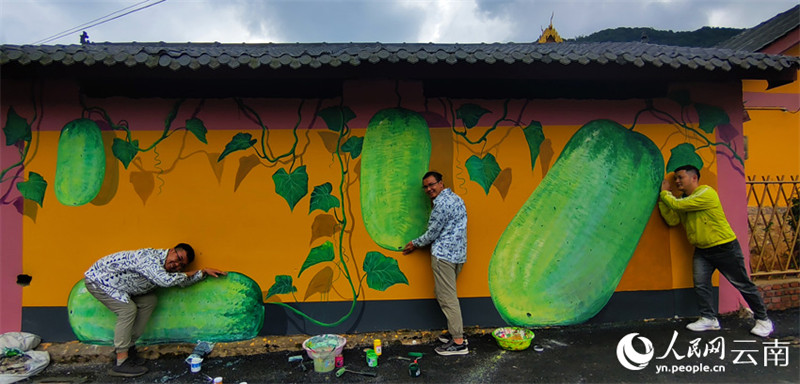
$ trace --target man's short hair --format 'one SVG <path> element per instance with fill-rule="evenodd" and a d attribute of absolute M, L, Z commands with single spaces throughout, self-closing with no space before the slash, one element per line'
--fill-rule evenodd
<path fill-rule="evenodd" d="M 187 265 L 193 262 L 193 261 L 195 257 L 195 253 L 193 249 L 189 244 L 183 243 L 179 243 L 173 248 L 176 250 L 181 249 L 185 251 L 187 259 Z"/>
<path fill-rule="evenodd" d="M 678 167 L 675 171 L 675 172 L 682 171 L 693 174 L 698 177 L 697 178 L 699 182 L 700 177 L 700 173 L 699 169 L 692 165 L 684 165 L 680 167 Z"/>
<path fill-rule="evenodd" d="M 443 177 L 441 173 L 434 171 L 429 171 L 423 176 L 422 180 L 423 180 L 431 176 L 433 176 L 437 182 L 438 182 L 442 181 L 442 177 Z"/>

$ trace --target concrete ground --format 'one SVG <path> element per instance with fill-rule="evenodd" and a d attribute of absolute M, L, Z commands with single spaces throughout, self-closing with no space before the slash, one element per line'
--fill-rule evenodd
<path fill-rule="evenodd" d="M 777 328 L 771 337 L 766 339 L 748 334 L 753 320 L 736 314 L 721 317 L 722 330 L 697 333 L 686 330 L 684 324 L 694 319 L 664 319 L 622 323 L 541 328 L 534 330 L 536 334 L 531 348 L 523 351 L 508 351 L 500 349 L 491 335 L 492 329 L 468 328 L 469 355 L 441 357 L 433 353 L 439 331 L 406 331 L 350 335 L 344 335 L 348 341 L 343 354 L 346 368 L 376 373 L 375 378 L 347 372 L 337 378 L 335 371 L 325 373 L 315 372 L 312 361 L 302 351 L 301 344 L 308 336 L 261 337 L 243 342 L 215 344 L 213 351 L 203 363 L 201 372 L 193 374 L 184 360 L 192 351 L 194 345 L 162 345 L 143 348 L 150 372 L 138 378 L 116 378 L 108 375 L 112 353 L 111 348 L 85 345 L 77 342 L 40 345 L 37 349 L 50 351 L 52 360 L 46 371 L 22 383 L 210 383 L 212 377 L 222 377 L 225 383 L 356 383 L 360 382 L 383 383 L 516 383 L 549 382 L 562 383 L 653 382 L 657 383 L 690 382 L 800 383 L 800 311 L 793 309 L 769 313 Z M 383 340 L 383 353 L 376 368 L 367 367 L 364 349 L 371 345 L 374 338 Z M 412 379 L 408 372 L 409 361 L 404 359 L 411 352 L 423 352 L 424 356 L 419 362 L 421 376 Z M 304 368 L 298 363 L 289 363 L 288 358 L 296 355 L 304 355 Z"/>

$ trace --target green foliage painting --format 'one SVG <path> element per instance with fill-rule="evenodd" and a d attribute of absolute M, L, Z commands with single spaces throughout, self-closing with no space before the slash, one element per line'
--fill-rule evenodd
<path fill-rule="evenodd" d="M 112 130 L 125 131 L 125 139 L 114 138 L 111 148 L 113 155 L 127 168 L 139 152 L 154 151 L 159 143 L 179 130 L 184 129 L 190 132 L 201 142 L 207 143 L 206 136 L 207 130 L 202 121 L 195 117 L 186 120 L 185 127 L 171 127 L 184 100 L 179 100 L 173 107 L 166 118 L 162 136 L 147 148 L 140 148 L 138 140 L 133 139 L 131 131 L 125 119 L 115 124 L 108 113 L 100 107 L 88 107 L 82 104 L 83 112 L 81 117 L 66 123 L 62 129 L 59 139 L 54 190 L 57 198 L 62 204 L 70 206 L 80 206 L 90 202 L 97 196 L 105 177 L 105 155 L 106 151 L 97 122 L 87 117 L 93 114 L 99 114 Z M 6 177 L 13 169 L 20 173 L 28 155 L 32 139 L 31 127 L 33 123 L 18 115 L 12 105 L 8 111 L 6 124 L 3 130 L 6 145 L 18 148 L 21 160 L 0 172 L 0 184 L 11 179 Z M 29 172 L 28 181 L 17 182 L 17 187 L 23 197 L 42 206 L 48 182 L 37 172 Z M 8 191 L 0 197 L 0 202 L 5 202 Z"/>
<path fill-rule="evenodd" d="M 351 267 L 358 268 L 355 264 L 347 265 L 354 260 L 344 251 L 350 233 L 347 219 L 346 192 L 350 163 L 364 154 L 364 158 L 369 158 L 374 150 L 370 145 L 369 139 L 352 135 L 348 122 L 357 116 L 347 106 L 332 106 L 315 112 L 325 123 L 328 130 L 338 133 L 333 155 L 339 166 L 340 175 L 336 188 L 330 180 L 314 187 L 310 194 L 308 215 L 317 215 L 323 212 L 332 212 L 339 230 L 336 236 L 311 249 L 300 267 L 297 277 L 316 271 L 307 289 L 304 299 L 315 293 L 326 294 L 332 287 L 335 270 L 348 281 L 352 297 L 350 310 L 335 321 L 324 321 L 313 318 L 287 303 L 270 300 L 273 296 L 290 295 L 297 301 L 295 294 L 298 290 L 291 275 L 285 274 L 276 275 L 274 283 L 266 292 L 267 303 L 282 306 L 315 324 L 330 327 L 340 324 L 349 318 L 353 311 L 365 280 L 368 287 L 382 292 L 395 284 L 408 284 L 408 280 L 400 269 L 396 260 L 377 252 L 367 252 L 362 266 L 363 274 L 351 272 Z M 236 133 L 217 160 L 221 161 L 232 152 L 253 149 L 259 158 L 272 166 L 288 162 L 288 168 L 279 167 L 272 176 L 276 194 L 283 198 L 292 212 L 299 202 L 309 195 L 309 170 L 306 165 L 295 166 L 297 159 L 298 128 L 301 122 L 303 102 L 298 105 L 297 120 L 292 132 L 295 141 L 288 150 L 275 156 L 268 139 L 268 129 L 256 110 L 237 98 L 236 102 L 241 112 L 257 122 L 262 130 L 261 139 L 254 138 L 248 133 Z M 362 163 L 362 176 L 369 173 Z M 423 204 L 417 210 L 425 210 L 427 206 Z M 417 193 L 419 188 L 414 184 Z M 354 279 L 359 285 L 357 289 Z"/>

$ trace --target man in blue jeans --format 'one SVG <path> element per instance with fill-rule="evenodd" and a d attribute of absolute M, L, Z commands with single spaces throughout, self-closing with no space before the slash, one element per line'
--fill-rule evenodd
<path fill-rule="evenodd" d="M 428 172 L 423 177 L 423 189 L 433 202 L 433 207 L 425 233 L 407 244 L 403 250 L 403 255 L 413 252 L 416 248 L 431 244 L 431 266 L 433 271 L 435 287 L 435 296 L 447 320 L 448 333 L 439 338 L 445 344 L 434 349 L 436 353 L 447 356 L 468 354 L 467 342 L 463 335 L 463 324 L 456 284 L 457 277 L 466 261 L 466 252 L 467 240 L 466 236 L 467 216 L 463 200 L 448 188 L 444 187 L 441 174 L 437 172 Z"/>
<path fill-rule="evenodd" d="M 713 272 L 717 270 L 738 290 L 754 313 L 755 325 L 750 332 L 758 336 L 766 337 L 773 332 L 773 325 L 767 316 L 767 311 L 759 291 L 748 275 L 745 267 L 743 254 L 735 235 L 726 218 L 716 191 L 708 186 L 699 184 L 700 173 L 698 169 L 690 164 L 677 168 L 674 174 L 674 183 L 683 196 L 679 199 L 671 193 L 672 185 L 668 177 L 663 181 L 658 203 L 659 211 L 669 226 L 673 226 L 683 222 L 690 243 L 695 246 L 693 261 L 693 273 L 695 290 L 698 295 L 701 319 L 687 325 L 687 329 L 694 331 L 720 330 L 720 326 L 716 316 L 711 279 Z"/>

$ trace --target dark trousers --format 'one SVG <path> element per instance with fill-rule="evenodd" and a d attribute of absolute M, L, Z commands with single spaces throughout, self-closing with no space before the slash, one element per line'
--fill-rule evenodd
<path fill-rule="evenodd" d="M 711 318 L 716 318 L 717 312 L 714 303 L 711 278 L 714 271 L 717 270 L 740 292 L 752 311 L 756 320 L 764 320 L 768 318 L 765 306 L 759 291 L 748 275 L 744 263 L 743 253 L 737 240 L 731 242 L 703 249 L 695 248 L 693 260 L 693 272 L 695 291 L 698 296 L 700 313 L 702 317 Z"/>

